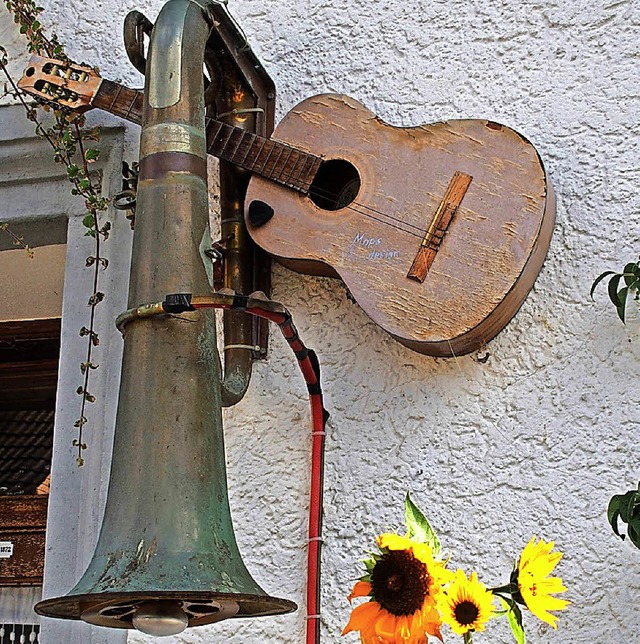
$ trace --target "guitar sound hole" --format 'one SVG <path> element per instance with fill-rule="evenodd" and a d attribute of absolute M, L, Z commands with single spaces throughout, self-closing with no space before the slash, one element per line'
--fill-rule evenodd
<path fill-rule="evenodd" d="M 320 208 L 325 210 L 334 211 L 345 207 L 354 201 L 358 194 L 361 184 L 359 173 L 351 163 L 340 159 L 332 159 L 322 163 L 312 182 L 309 193 L 311 200 Z"/>

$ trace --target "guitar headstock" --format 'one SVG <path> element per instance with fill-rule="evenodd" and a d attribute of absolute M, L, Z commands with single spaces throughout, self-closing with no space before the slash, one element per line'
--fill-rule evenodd
<path fill-rule="evenodd" d="M 77 111 L 85 111 L 92 108 L 91 103 L 102 81 L 97 72 L 92 68 L 58 60 L 33 55 L 18 84 L 19 88 L 45 102 Z"/>

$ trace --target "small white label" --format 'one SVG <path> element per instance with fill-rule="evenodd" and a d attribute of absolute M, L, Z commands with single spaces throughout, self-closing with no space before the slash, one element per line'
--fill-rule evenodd
<path fill-rule="evenodd" d="M 0 542 L 0 559 L 7 559 L 13 557 L 14 545 L 12 542 Z"/>

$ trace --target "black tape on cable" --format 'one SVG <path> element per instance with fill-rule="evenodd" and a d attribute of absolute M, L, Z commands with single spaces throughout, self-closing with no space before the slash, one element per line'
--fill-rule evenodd
<path fill-rule="evenodd" d="M 171 294 L 167 295 L 163 303 L 163 309 L 168 313 L 181 313 L 187 311 L 191 311 L 195 310 L 191 303 L 192 294 Z"/>
<path fill-rule="evenodd" d="M 248 296 L 236 293 L 235 292 L 231 306 L 231 310 L 246 310 L 248 302 Z"/>
<path fill-rule="evenodd" d="M 320 368 L 319 361 L 316 354 L 314 350 L 310 349 L 308 352 L 310 361 L 311 363 L 319 385 L 320 381 Z"/>

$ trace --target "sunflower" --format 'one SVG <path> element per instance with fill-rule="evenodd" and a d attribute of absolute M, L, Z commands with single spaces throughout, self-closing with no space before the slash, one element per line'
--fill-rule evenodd
<path fill-rule="evenodd" d="M 441 587 L 451 576 L 442 563 L 434 560 L 430 546 L 393 534 L 383 534 L 376 539 L 381 555 L 374 555 L 368 566 L 370 573 L 362 580 L 357 582 L 349 596 L 350 601 L 355 597 L 370 596 L 370 601 L 355 608 L 342 635 L 359 630 L 362 644 L 427 644 L 429 634 L 442 640 L 440 632 L 441 619 L 436 609 L 436 599 Z"/>
<path fill-rule="evenodd" d="M 570 602 L 566 600 L 556 598 L 551 594 L 564 592 L 568 589 L 563 585 L 561 578 L 549 576 L 563 555 L 559 552 L 551 553 L 555 542 L 545 542 L 541 539 L 537 544 L 535 535 L 524 548 L 512 577 L 512 582 L 517 583 L 518 588 L 522 601 L 533 614 L 556 629 L 557 617 L 548 611 L 555 610 L 563 610 Z"/>
<path fill-rule="evenodd" d="M 471 631 L 484 631 L 484 626 L 491 617 L 494 610 L 492 604 L 494 596 L 478 579 L 476 573 L 472 572 L 468 580 L 463 570 L 458 569 L 450 583 L 438 597 L 438 609 L 442 617 L 443 622 L 448 624 L 456 634 L 463 635 Z"/>

